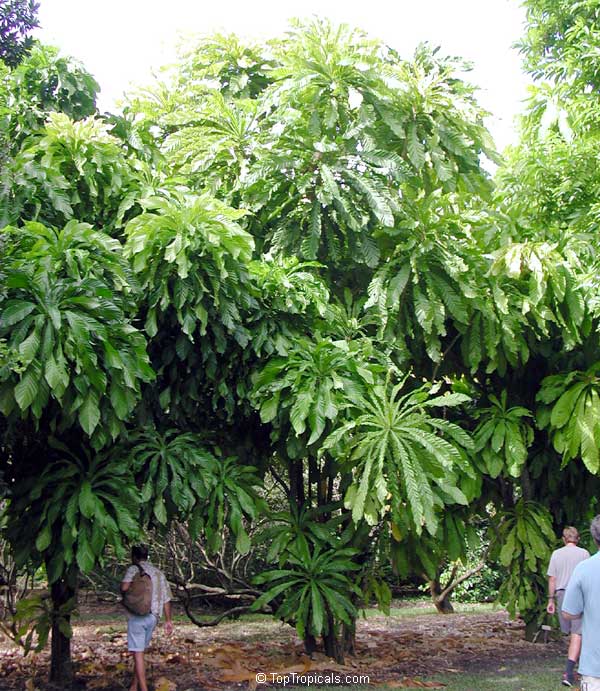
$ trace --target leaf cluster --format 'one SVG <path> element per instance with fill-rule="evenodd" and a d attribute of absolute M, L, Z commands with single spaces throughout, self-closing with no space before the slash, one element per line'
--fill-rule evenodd
<path fill-rule="evenodd" d="M 45 561 L 48 580 L 52 584 L 75 566 L 84 573 L 89 573 L 101 559 L 106 544 L 112 545 L 120 555 L 124 554 L 124 540 L 132 540 L 139 536 L 141 527 L 138 521 L 140 499 L 127 460 L 102 453 L 72 453 L 63 443 L 51 438 L 49 442 L 52 452 L 52 460 L 38 477 L 30 476 L 23 480 L 14 488 L 7 533 L 15 548 L 15 559 L 20 565 L 32 557 L 32 552 Z"/>
<path fill-rule="evenodd" d="M 33 220 L 52 226 L 60 227 L 72 219 L 93 224 L 108 234 L 116 235 L 124 224 L 124 217 L 141 194 L 131 166 L 119 141 L 110 134 L 108 128 L 102 121 L 91 118 L 76 121 L 61 113 L 51 113 L 45 126 L 26 140 L 7 171 L 10 183 L 0 197 L 0 202 L 6 210 L 9 222 Z"/>
<path fill-rule="evenodd" d="M 574 370 L 565 374 L 553 375 L 545 378 L 536 398 L 541 404 L 537 414 L 538 425 L 543 429 L 549 429 L 554 449 L 562 455 L 563 466 L 575 458 L 580 457 L 588 471 L 596 475 L 600 469 L 599 449 L 600 445 L 600 380 L 597 375 L 599 365 L 596 363 L 585 372 Z"/>
<path fill-rule="evenodd" d="M 71 221 L 60 232 L 37 223 L 29 223 L 20 228 L 5 229 L 13 241 L 6 257 L 10 269 L 0 301 L 0 338 L 5 338 L 9 349 L 19 354 L 22 364 L 20 371 L 4 372 L 0 386 L 0 403 L 3 416 L 31 417 L 38 425 L 44 415 L 54 433 L 77 424 L 90 438 L 94 447 L 99 448 L 119 436 L 141 393 L 141 384 L 153 378 L 144 337 L 130 322 L 135 303 L 118 242 L 85 224 Z"/>
<path fill-rule="evenodd" d="M 555 539 L 551 517 L 547 509 L 536 502 L 520 499 L 514 508 L 506 511 L 499 528 L 498 555 L 500 563 L 507 568 L 507 575 L 498 592 L 498 600 L 505 604 L 513 617 L 518 612 L 527 620 L 538 614 L 542 605 L 546 588 L 545 573 Z"/>
<path fill-rule="evenodd" d="M 33 0 L 5 0 L 0 9 L 0 60 L 10 67 L 14 67 L 20 63 L 32 47 L 33 40 L 29 34 L 31 30 L 38 26 L 37 15 L 39 4 Z"/>
<path fill-rule="evenodd" d="M 528 457 L 528 447 L 533 443 L 534 431 L 527 419 L 532 417 L 532 413 L 522 406 L 507 406 L 507 392 L 503 389 L 499 400 L 493 393 L 488 396 L 491 406 L 479 409 L 476 414 L 480 421 L 474 432 L 475 458 L 481 453 L 482 471 L 494 479 L 504 472 L 515 478 L 519 477 Z"/>
<path fill-rule="evenodd" d="M 287 558 L 288 568 L 276 569 L 264 572 L 255 578 L 256 584 L 267 584 L 268 588 L 253 604 L 252 609 L 257 610 L 273 601 L 277 602 L 275 616 L 294 625 L 300 637 L 304 638 L 306 634 L 317 636 L 329 633 L 336 622 L 343 622 L 349 625 L 356 618 L 357 610 L 351 596 L 360 596 L 361 592 L 351 579 L 350 574 L 360 568 L 353 560 L 357 551 L 349 548 L 337 549 L 323 549 L 316 548 L 312 551 L 302 549 L 297 552 L 290 551 Z"/>
<path fill-rule="evenodd" d="M 364 518 L 369 524 L 375 524 L 381 514 L 390 508 L 392 521 L 403 529 L 420 535 L 424 527 L 432 535 L 437 532 L 439 516 L 435 510 L 447 503 L 468 504 L 467 498 L 457 485 L 457 477 L 461 472 L 474 478 L 475 472 L 465 452 L 473 447 L 471 437 L 459 425 L 431 414 L 430 409 L 455 407 L 469 400 L 464 394 L 452 393 L 436 395 L 438 387 L 423 386 L 406 390 L 407 376 L 397 384 L 374 382 L 363 396 L 349 402 L 348 421 L 344 422 L 325 440 L 323 447 L 344 462 L 353 473 L 354 479 L 344 498 L 346 508 L 350 509 L 355 523 Z"/>

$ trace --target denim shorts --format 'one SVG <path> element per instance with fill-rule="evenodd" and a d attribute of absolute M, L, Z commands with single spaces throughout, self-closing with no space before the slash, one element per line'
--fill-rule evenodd
<path fill-rule="evenodd" d="M 157 623 L 157 617 L 152 613 L 142 616 L 134 615 L 130 615 L 128 622 L 127 636 L 128 648 L 129 652 L 144 652 L 149 645 L 153 631 Z"/>

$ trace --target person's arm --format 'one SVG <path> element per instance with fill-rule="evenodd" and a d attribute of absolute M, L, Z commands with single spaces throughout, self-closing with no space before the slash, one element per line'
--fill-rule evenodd
<path fill-rule="evenodd" d="M 548 600 L 546 609 L 549 614 L 554 614 L 556 610 L 555 605 L 555 596 L 556 576 L 548 576 Z"/>
<path fill-rule="evenodd" d="M 580 579 L 579 564 L 575 569 L 567 587 L 562 605 L 562 614 L 565 619 L 569 620 L 573 620 L 581 618 L 583 614 L 584 604 L 584 598 Z"/>
<path fill-rule="evenodd" d="M 161 572 L 160 576 L 161 578 L 161 588 L 164 594 L 165 602 L 164 600 L 165 630 L 168 636 L 173 632 L 172 612 L 171 603 L 172 595 L 170 587 L 165 575 Z"/>
<path fill-rule="evenodd" d="M 120 589 L 121 593 L 126 592 L 129 588 L 134 576 L 136 572 L 137 567 L 131 565 L 127 570 L 120 585 Z"/>

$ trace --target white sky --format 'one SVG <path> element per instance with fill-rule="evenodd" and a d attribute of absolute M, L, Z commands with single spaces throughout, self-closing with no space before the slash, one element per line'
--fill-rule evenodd
<path fill-rule="evenodd" d="M 307 17 L 315 14 L 362 28 L 374 38 L 380 38 L 398 50 L 403 57 L 410 57 L 416 45 L 423 40 L 441 46 L 443 53 L 463 56 L 476 65 L 469 79 L 482 88 L 479 97 L 480 103 L 493 114 L 488 125 L 499 149 L 517 140 L 513 124 L 514 116 L 521 111 L 528 80 L 521 72 L 519 55 L 511 46 L 521 36 L 524 14 L 518 0 L 342 0 L 41 0 L 39 14 L 41 29 L 36 32 L 40 40 L 57 45 L 63 52 L 80 59 L 101 85 L 100 109 L 112 110 L 128 85 L 149 82 L 151 71 L 173 60 L 179 35 L 192 32 L 202 34 L 222 31 L 252 38 L 267 38 L 284 32 L 289 17 Z"/>

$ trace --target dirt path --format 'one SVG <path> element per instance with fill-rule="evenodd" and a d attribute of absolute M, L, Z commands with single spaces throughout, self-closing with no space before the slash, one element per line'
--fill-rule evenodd
<path fill-rule="evenodd" d="M 417 677 L 429 679 L 437 675 L 463 671 L 471 672 L 530 661 L 535 666 L 543 665 L 544 661 L 561 657 L 565 651 L 563 642 L 535 645 L 524 641 L 523 626 L 508 619 L 505 611 L 489 613 L 384 617 L 378 615 L 358 622 L 356 656 L 347 658 L 345 666 L 336 665 L 319 652 L 310 659 L 304 655 L 302 645 L 292 628 L 267 619 L 259 621 L 239 621 L 201 629 L 189 624 L 178 624 L 173 638 L 169 639 L 158 628 L 147 656 L 149 678 L 157 691 L 200 691 L 206 689 L 254 688 L 256 674 L 263 671 L 271 681 L 271 673 L 306 674 L 368 675 L 370 684 L 396 683 Z M 120 691 L 127 688 L 130 678 L 124 620 L 118 608 L 104 608 L 100 617 L 94 610 L 85 612 L 74 627 L 73 656 L 81 688 L 103 691 Z M 0 641 L 0 690 L 29 688 L 46 689 L 48 652 L 24 659 L 19 651 Z"/>

